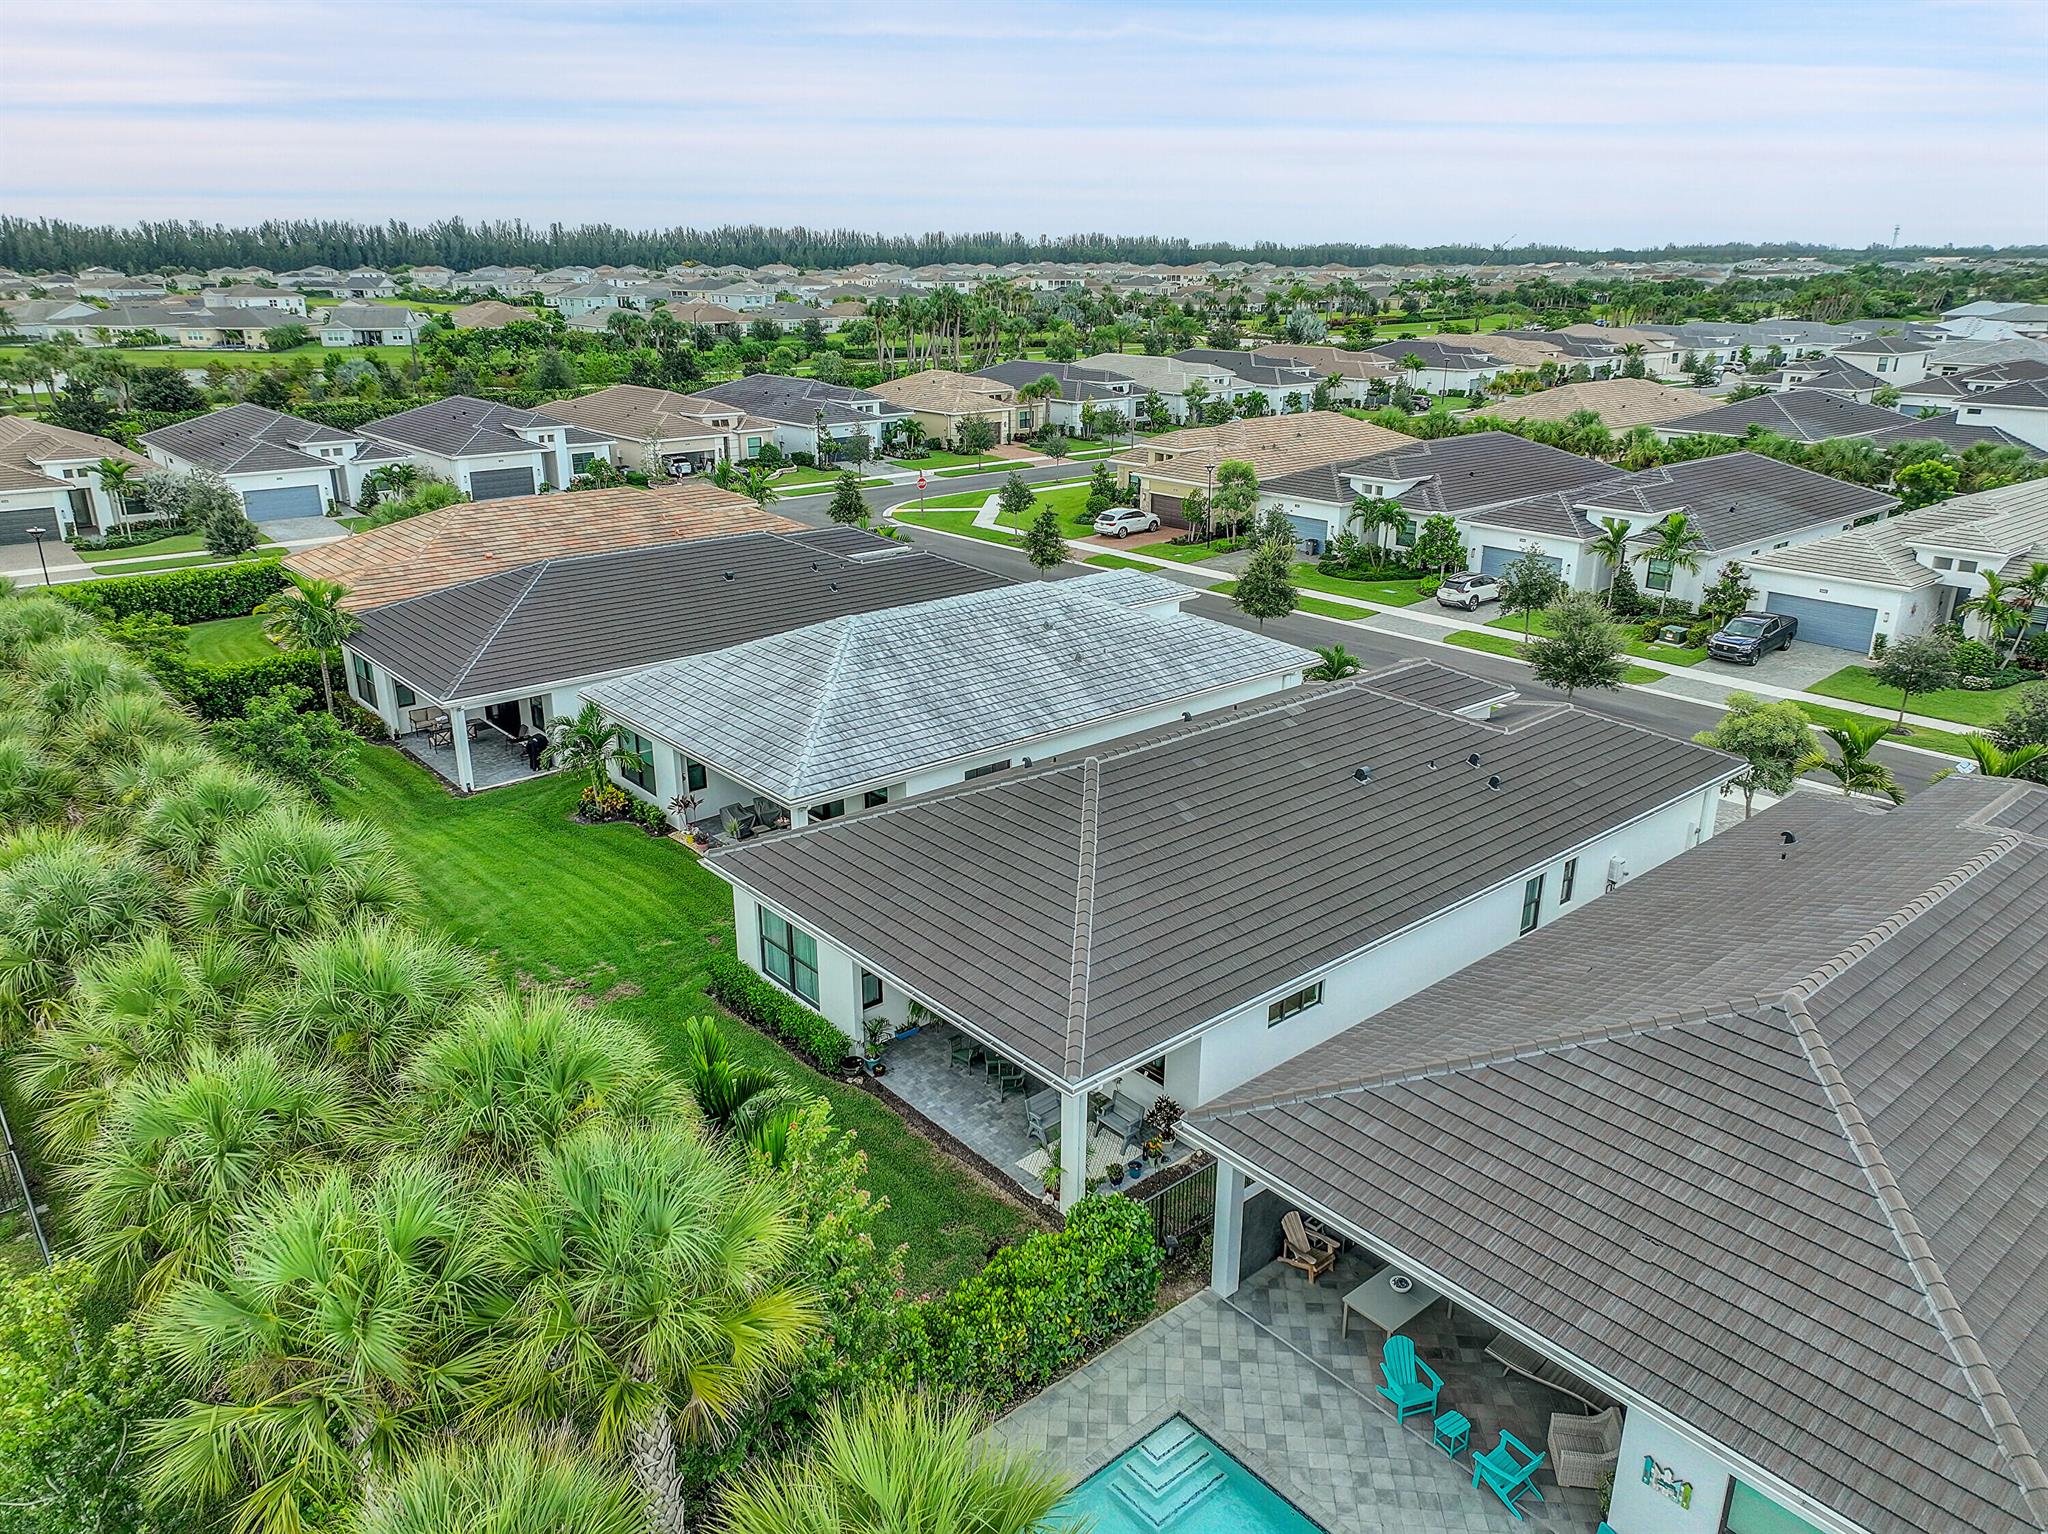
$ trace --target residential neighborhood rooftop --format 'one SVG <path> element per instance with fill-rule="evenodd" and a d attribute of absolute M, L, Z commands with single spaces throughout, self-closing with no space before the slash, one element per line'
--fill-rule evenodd
<path fill-rule="evenodd" d="M 1335 412 L 1314 412 L 1243 419 L 1215 426 L 1188 427 L 1144 440 L 1113 461 L 1149 479 L 1203 485 L 1210 470 L 1231 459 L 1251 462 L 1262 484 L 1297 471 L 1340 462 L 1349 462 L 1415 441 L 1412 437 Z"/>
<path fill-rule="evenodd" d="M 1506 432 L 1490 431 L 1413 442 L 1345 464 L 1307 470 L 1261 482 L 1263 492 L 1339 501 L 1347 507 L 1353 497 L 1348 485 L 1354 480 L 1398 486 L 1394 491 L 1408 516 L 1453 515 L 1515 497 L 1587 485 L 1621 476 L 1622 469 Z"/>
<path fill-rule="evenodd" d="M 1685 513 L 1710 550 L 1727 549 L 1840 516 L 1845 526 L 1857 518 L 1882 513 L 1896 504 L 1896 498 L 1885 491 L 1859 486 L 1752 452 L 1738 452 L 1645 469 L 1593 485 L 1577 496 L 1573 503 L 1593 519 L 1605 514 L 1663 519 L 1673 512 Z"/>
<path fill-rule="evenodd" d="M 1684 416 L 1700 413 L 1702 398 L 1699 394 L 1646 379 L 1617 378 L 1562 385 L 1527 395 L 1505 397 L 1479 406 L 1481 413 L 1513 421 L 1562 421 L 1581 410 L 1592 410 L 1616 434 L 1638 425 L 1659 425 Z"/>

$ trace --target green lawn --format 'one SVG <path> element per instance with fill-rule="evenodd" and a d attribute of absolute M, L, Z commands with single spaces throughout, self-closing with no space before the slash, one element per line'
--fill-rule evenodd
<path fill-rule="evenodd" d="M 909 469 L 937 469 L 961 466 L 994 466 L 1010 461 L 1000 456 L 992 454 L 965 454 L 943 450 L 934 450 L 915 457 L 893 456 L 889 461 Z"/>
<path fill-rule="evenodd" d="M 837 469 L 797 466 L 782 471 L 775 476 L 773 482 L 779 489 L 797 485 L 808 485 L 829 482 L 837 477 Z"/>
<path fill-rule="evenodd" d="M 1121 569 L 1151 570 L 1153 568 L 1140 561 L 1109 553 L 1097 553 L 1086 556 L 1084 562 L 1090 565 Z"/>
<path fill-rule="evenodd" d="M 1220 539 L 1198 544 L 1159 543 L 1147 546 L 1145 553 L 1154 557 L 1190 564 L 1203 562 L 1231 552 L 1240 551 L 1249 545 L 1245 540 Z"/>
<path fill-rule="evenodd" d="M 1098 444 L 1071 448 L 1065 457 L 1074 460 L 1090 460 L 1109 456 L 1121 450 L 1121 443 Z"/>
<path fill-rule="evenodd" d="M 1326 602 L 1313 597 L 1297 596 L 1296 611 L 1313 615 L 1345 621 L 1352 621 L 1368 615 L 1370 610 Z M 1233 594 L 1238 584 L 1234 581 L 1222 581 L 1204 589 L 1220 595 L 1229 596 Z"/>
<path fill-rule="evenodd" d="M 932 477 L 954 478 L 993 474 L 1008 468 L 1020 469 L 1033 466 L 1010 459 L 996 458 L 984 463 L 930 470 Z"/>
<path fill-rule="evenodd" d="M 1914 695 L 1906 705 L 1910 712 L 1986 729 L 1998 724 L 2028 686 L 2040 686 L 2048 683 L 2028 683 L 2018 687 L 1987 691 L 1974 691 L 1957 688 Z M 1852 664 L 1808 686 L 1808 691 L 1895 712 L 1900 702 L 1898 691 L 1878 684 L 1871 668 Z"/>
<path fill-rule="evenodd" d="M 1446 644 L 1514 658 L 1521 658 L 1522 642 L 1503 634 L 1479 631 L 1460 631 L 1446 635 Z M 1623 673 L 1624 683 L 1643 684 L 1660 680 L 1664 674 L 1650 668 L 1638 666 L 1627 666 Z"/>
<path fill-rule="evenodd" d="M 799 497 L 831 492 L 834 488 L 836 473 L 822 479 L 805 482 L 778 482 L 777 487 L 784 497 Z M 869 476 L 858 481 L 860 488 L 872 488 L 891 484 L 890 480 Z"/>
<path fill-rule="evenodd" d="M 1622 628 L 1628 636 L 1623 645 L 1625 652 L 1638 658 L 1656 660 L 1670 666 L 1693 666 L 1704 660 L 1707 653 L 1704 647 L 1692 648 L 1649 643 L 1636 636 L 1634 626 L 1623 624 Z M 1519 634 L 1523 631 L 1523 617 L 1519 614 L 1499 616 L 1489 621 L 1489 626 Z M 1551 631 L 1547 615 L 1539 612 L 1530 616 L 1530 632 L 1534 635 L 1546 635 Z"/>
<path fill-rule="evenodd" d="M 1424 600 L 1418 579 L 1401 578 L 1359 579 L 1324 575 L 1313 564 L 1297 563 L 1293 568 L 1293 577 L 1299 586 L 1332 594 L 1353 597 L 1387 606 L 1408 606 Z"/>
<path fill-rule="evenodd" d="M 204 539 L 200 534 L 193 533 L 169 536 L 146 543 L 115 549 L 80 552 L 79 557 L 87 563 L 96 566 L 119 561 L 198 551 L 204 549 Z"/>
<path fill-rule="evenodd" d="M 360 752 L 361 785 L 339 795 L 339 809 L 384 826 L 418 881 L 430 916 L 457 938 L 491 955 L 505 980 L 569 986 L 645 1030 L 660 1047 L 673 1051 L 682 1019 L 713 1010 L 703 990 L 705 956 L 732 943 L 731 891 L 677 844 L 625 826 L 584 827 L 569 820 L 578 785 L 563 776 L 536 780 L 464 799 L 452 797 L 424 769 L 386 748 Z M 726 1030 L 741 1060 L 771 1066 L 831 1100 L 837 1123 L 856 1132 L 869 1158 L 867 1184 L 890 1203 L 877 1235 L 886 1244 L 908 1243 L 907 1278 L 917 1291 L 941 1286 L 979 1268 L 989 1243 L 1015 1237 L 1032 1226 L 1027 1213 L 993 1195 L 869 1094 L 810 1072 L 772 1039 L 730 1020 Z"/>
<path fill-rule="evenodd" d="M 1968 757 L 1962 734 L 1908 725 L 1904 735 L 1895 733 L 1889 738 L 1894 742 L 1917 746 L 1959 757 Z M 1867 724 L 1873 716 L 1865 713 L 1836 708 L 1799 699 L 1798 706 L 1816 726 L 1841 726 L 1847 724 Z M 1895 697 L 1887 711 L 1896 711 Z"/>
<path fill-rule="evenodd" d="M 968 508 L 978 510 L 985 504 L 992 492 L 983 489 L 972 492 L 962 492 L 924 497 L 923 510 L 937 510 Z M 917 503 L 913 501 L 904 503 L 906 507 L 916 511 Z"/>
<path fill-rule="evenodd" d="M 1018 546 L 1022 539 L 1006 531 L 975 526 L 973 522 L 978 507 L 949 510 L 904 511 L 900 508 L 891 511 L 892 519 L 905 524 L 1011 546 Z"/>
<path fill-rule="evenodd" d="M 200 370 L 217 361 L 233 367 L 263 366 L 304 357 L 320 362 L 330 355 L 346 360 L 369 357 L 392 364 L 409 356 L 412 349 L 402 346 L 326 348 L 317 339 L 283 352 L 260 349 L 131 348 L 127 347 L 93 348 L 94 357 L 118 357 L 143 366 L 175 365 Z M 0 359 L 18 359 L 24 354 L 25 347 L 0 347 Z"/>
<path fill-rule="evenodd" d="M 263 619 L 254 615 L 194 624 L 186 630 L 186 650 L 193 659 L 213 664 L 231 664 L 276 657 L 280 651 L 262 633 Z"/>
<path fill-rule="evenodd" d="M 226 563 L 210 553 L 201 552 L 151 560 L 138 565 L 118 566 L 96 565 L 97 579 L 112 579 L 130 576 L 159 573 L 171 570 Z"/>

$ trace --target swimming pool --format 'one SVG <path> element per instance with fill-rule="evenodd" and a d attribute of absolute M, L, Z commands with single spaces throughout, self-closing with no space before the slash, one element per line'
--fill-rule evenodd
<path fill-rule="evenodd" d="M 1177 1415 L 1088 1479 L 1059 1506 L 1058 1514 L 1094 1516 L 1093 1534 L 1323 1534 L 1322 1530 L 1185 1418 Z"/>

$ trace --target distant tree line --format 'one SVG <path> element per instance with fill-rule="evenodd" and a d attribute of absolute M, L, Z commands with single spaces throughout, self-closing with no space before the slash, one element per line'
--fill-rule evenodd
<path fill-rule="evenodd" d="M 1238 260 L 1298 264 L 1470 264 L 1608 259 L 1725 261 L 1788 256 L 1872 260 L 1931 254 L 2048 256 L 2048 247 L 1872 247 L 1858 252 L 1798 243 L 1729 243 L 1600 250 L 1533 244 L 1510 249 L 1469 244 L 1423 246 L 1337 242 L 1309 244 L 1201 242 L 1178 238 L 1090 233 L 1051 237 L 999 232 L 890 235 L 856 230 L 748 225 L 637 231 L 608 224 L 534 226 L 521 220 L 356 223 L 338 220 L 273 220 L 242 229 L 190 220 L 141 221 L 132 226 L 98 225 L 0 215 L 0 264 L 29 273 L 103 264 L 131 272 L 249 264 L 282 270 L 317 264 L 342 268 L 443 264 L 462 271 L 493 263 L 537 267 L 605 263 L 661 266 L 684 261 L 755 266 L 781 261 L 806 269 L 885 261 L 914 265 L 943 262 L 1108 261 L 1179 264 Z"/>

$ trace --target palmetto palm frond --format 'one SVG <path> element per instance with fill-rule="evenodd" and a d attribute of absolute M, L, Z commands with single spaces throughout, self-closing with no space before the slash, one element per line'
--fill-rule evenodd
<path fill-rule="evenodd" d="M 276 807 L 230 826 L 220 837 L 211 866 L 187 889 L 186 908 L 191 921 L 260 943 L 284 941 L 331 931 L 357 919 L 408 915 L 416 903 L 416 890 L 380 831 L 364 823 L 329 821 L 299 807 Z"/>
<path fill-rule="evenodd" d="M 380 1081 L 392 1074 L 429 1032 L 443 1023 L 484 980 L 484 965 L 473 954 L 439 937 L 412 931 L 387 922 L 366 922 L 302 940 L 280 953 L 285 975 L 252 1009 L 255 1034 L 304 1059 L 334 1064 L 367 1083 Z"/>
<path fill-rule="evenodd" d="M 1859 792 L 1888 798 L 1896 804 L 1905 799 L 1890 768 L 1870 755 L 1877 744 L 1887 736 L 1891 728 L 1889 721 L 1875 719 L 1866 723 L 1851 722 L 1819 728 L 1819 733 L 1835 747 L 1837 755 L 1830 757 L 1824 749 L 1816 749 L 1795 766 L 1800 774 L 1816 771 L 1836 779 L 1845 795 Z"/>
<path fill-rule="evenodd" d="M 185 878 L 195 877 L 211 858 L 218 841 L 228 829 L 287 801 L 287 795 L 276 784 L 234 765 L 209 760 L 150 798 L 133 831 L 134 843 L 161 866 Z"/>
<path fill-rule="evenodd" d="M 621 1473 L 592 1461 L 569 1443 L 514 1432 L 492 1437 L 479 1444 L 442 1444 L 413 1459 L 398 1475 L 371 1490 L 355 1526 L 358 1534 L 449 1534 L 456 1529 L 486 1534 L 647 1534 L 645 1504 Z"/>
<path fill-rule="evenodd" d="M 133 854 L 71 832 L 17 840 L 25 850 L 18 856 L 0 859 L 0 1012 L 17 1026 L 40 1015 L 68 980 L 74 965 L 107 947 L 140 937 L 162 925 L 171 908 L 171 892 L 155 871 Z"/>

